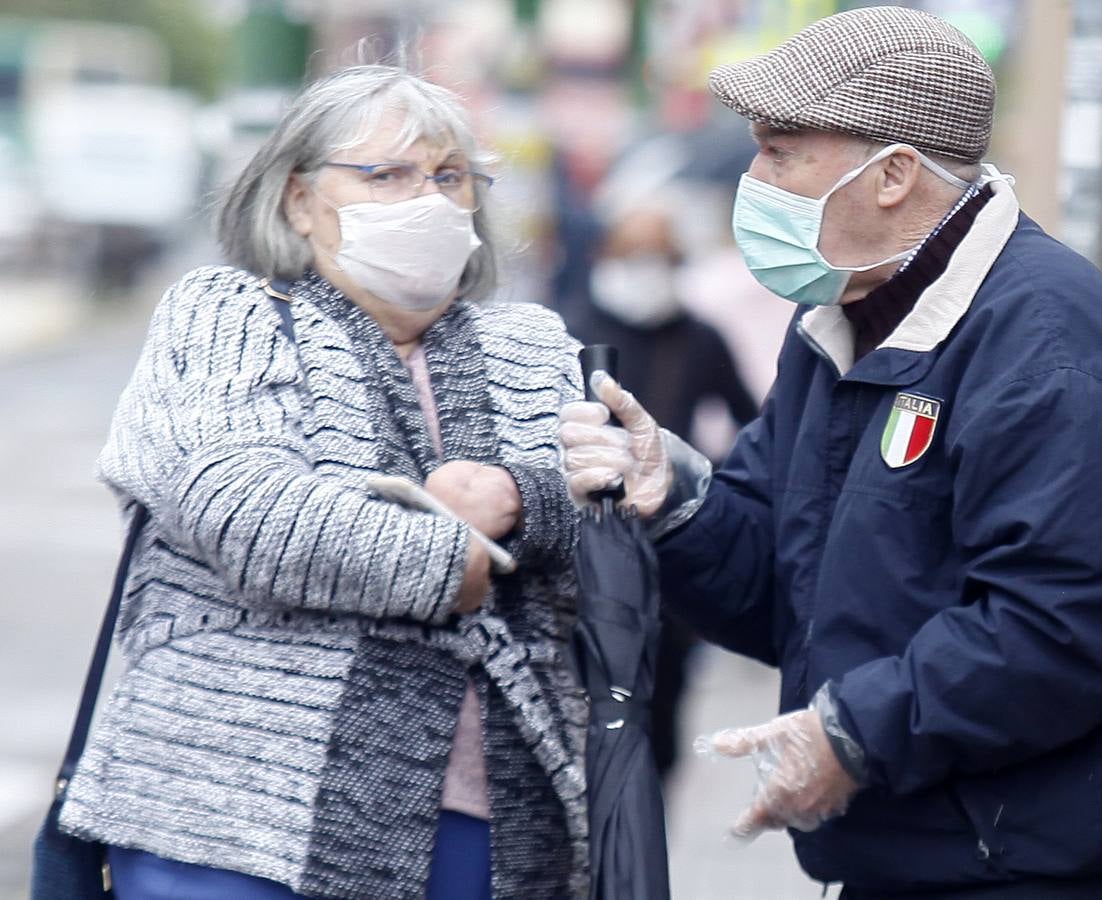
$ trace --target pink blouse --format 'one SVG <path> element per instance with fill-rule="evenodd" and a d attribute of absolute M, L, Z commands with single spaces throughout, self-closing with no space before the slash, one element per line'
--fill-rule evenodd
<path fill-rule="evenodd" d="M 466 692 L 461 706 L 455 735 L 444 780 L 441 808 L 456 811 L 481 819 L 489 819 L 487 780 L 482 740 L 482 728 L 480 703 L 472 681 L 468 678 Z M 419 344 L 404 361 L 409 372 L 438 457 L 443 459 L 443 447 L 437 411 L 423 348 Z"/>

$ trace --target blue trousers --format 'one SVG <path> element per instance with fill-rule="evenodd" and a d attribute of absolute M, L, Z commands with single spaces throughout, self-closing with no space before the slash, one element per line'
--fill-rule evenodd
<path fill-rule="evenodd" d="M 491 900 L 490 828 L 488 822 L 445 809 L 440 816 L 435 847 L 425 900 Z"/>
<path fill-rule="evenodd" d="M 108 855 L 116 900 L 288 900 L 306 900 L 302 896 L 281 883 L 236 872 L 173 861 L 139 850 L 109 846 Z M 491 900 L 489 823 L 456 812 L 444 810 L 440 815 L 426 896 L 426 900 Z"/>

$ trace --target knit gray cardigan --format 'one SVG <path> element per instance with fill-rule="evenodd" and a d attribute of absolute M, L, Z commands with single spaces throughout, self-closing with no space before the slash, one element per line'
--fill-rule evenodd
<path fill-rule="evenodd" d="M 562 403 L 581 395 L 574 345 L 554 313 L 529 303 L 478 307 L 459 300 L 423 335 L 446 457 L 506 466 L 516 480 L 523 499 L 523 524 L 509 546 L 522 564 L 518 575 L 499 579 L 480 613 L 464 617 L 452 613 L 465 565 L 466 526 L 386 502 L 363 487 L 364 473 L 385 472 L 422 481 L 437 463 L 413 385 L 393 348 L 374 321 L 313 272 L 291 286 L 296 343 L 289 342 L 257 278 L 237 269 L 204 267 L 181 279 L 159 305 L 135 373 L 120 400 L 100 464 L 103 477 L 128 506 L 139 501 L 151 511 L 132 564 L 117 633 L 127 664 L 69 787 L 61 826 L 74 834 L 175 859 L 275 879 L 308 896 L 381 900 L 424 896 L 444 775 L 468 676 L 480 693 L 491 815 L 492 877 L 495 897 L 553 898 L 576 893 L 584 887 L 586 833 L 582 760 L 586 705 L 563 657 L 573 610 L 572 550 L 578 524 L 557 462 L 556 413 Z"/>

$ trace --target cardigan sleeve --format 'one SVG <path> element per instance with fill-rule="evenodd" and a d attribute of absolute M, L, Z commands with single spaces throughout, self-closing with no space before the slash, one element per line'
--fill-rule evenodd
<path fill-rule="evenodd" d="M 278 319 L 255 279 L 231 268 L 208 268 L 195 271 L 169 290 L 156 312 L 137 369 L 121 399 L 100 464 L 106 481 L 149 507 L 154 522 L 167 538 L 215 570 L 229 589 L 229 598 L 247 607 L 307 608 L 442 623 L 453 610 L 466 563 L 467 528 L 461 523 L 412 511 L 380 499 L 338 477 L 317 475 L 303 428 L 301 369 L 295 348 L 280 331 Z"/>
<path fill-rule="evenodd" d="M 514 368 L 518 362 L 526 363 L 524 378 L 516 377 L 509 386 L 499 386 L 500 391 L 511 395 L 507 403 L 512 412 L 505 427 L 522 430 L 524 437 L 505 440 L 502 466 L 512 475 L 522 499 L 522 523 L 503 543 L 521 565 L 557 568 L 569 564 L 577 537 L 578 512 L 570 498 L 560 461 L 557 434 L 557 413 L 563 404 L 583 397 L 578 351 L 581 345 L 567 334 L 560 316 L 543 306 L 515 303 L 493 308 L 487 318 L 499 337 L 490 341 L 490 355 L 508 356 Z"/>

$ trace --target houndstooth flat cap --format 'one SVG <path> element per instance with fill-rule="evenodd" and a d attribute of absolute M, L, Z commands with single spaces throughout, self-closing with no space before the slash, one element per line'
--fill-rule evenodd
<path fill-rule="evenodd" d="M 994 75 L 978 49 L 959 31 L 937 17 L 913 9 L 883 6 L 861 8 L 828 17 L 812 24 L 769 53 L 741 63 L 717 67 L 710 75 L 709 87 L 721 101 L 744 117 L 780 130 L 815 129 L 844 132 L 884 143 L 903 142 L 922 150 L 975 162 L 985 154 L 990 140 L 995 99 Z"/>

